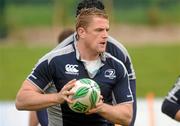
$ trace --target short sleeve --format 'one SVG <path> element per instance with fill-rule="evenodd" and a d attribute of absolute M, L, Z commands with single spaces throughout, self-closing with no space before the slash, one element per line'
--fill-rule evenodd
<path fill-rule="evenodd" d="M 48 84 L 49 83 L 52 81 L 52 76 L 50 68 L 48 62 L 48 60 L 44 60 L 46 61 L 42 61 L 40 64 L 39 62 L 28 77 L 27 79 L 34 83 L 36 85 L 41 89 L 43 90 Z"/>
<path fill-rule="evenodd" d="M 126 71 L 125 70 L 123 75 L 122 72 L 120 76 L 118 76 L 115 86 L 113 88 L 113 94 L 114 98 L 113 102 L 114 101 L 117 103 L 129 102 L 133 102 L 133 97 L 132 92 L 130 86 L 128 75 Z M 125 68 L 121 68 L 123 69 Z M 120 70 L 122 71 L 124 70 Z"/>

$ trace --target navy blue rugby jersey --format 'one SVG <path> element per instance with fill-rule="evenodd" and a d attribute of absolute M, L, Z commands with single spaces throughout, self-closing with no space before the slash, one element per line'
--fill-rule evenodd
<path fill-rule="evenodd" d="M 136 78 L 135 73 L 131 59 L 130 54 L 129 56 L 128 52 L 124 46 L 119 42 L 115 39 L 109 36 L 108 37 L 106 51 L 107 52 L 109 53 L 121 61 L 122 61 L 126 68 L 128 72 L 129 79 L 131 80 L 135 80 Z M 52 50 L 54 51 L 61 48 L 73 43 L 75 40 L 76 42 L 76 33 L 75 33 L 71 35 L 63 41 L 55 48 Z"/>
<path fill-rule="evenodd" d="M 58 92 L 59 92 L 64 85 L 71 80 L 74 79 L 90 78 L 85 68 L 83 63 L 80 59 L 78 52 L 75 48 L 74 44 L 71 44 L 61 49 L 58 49 L 49 53 L 41 59 L 28 77 L 27 79 L 39 87 L 43 92 L 50 82 L 54 83 L 56 87 Z M 101 57 L 101 60 L 103 64 L 93 79 L 99 84 L 105 103 L 112 104 L 112 100 L 116 99 L 115 100 L 116 103 L 133 102 L 133 96 L 130 87 L 127 71 L 123 63 L 119 60 L 108 53 L 104 53 Z M 78 126 L 82 125 L 91 126 L 106 126 L 108 121 L 97 114 L 88 115 L 76 113 L 70 110 L 70 109 L 66 103 L 61 104 L 63 120 L 63 126 Z"/>
<path fill-rule="evenodd" d="M 134 99 L 133 105 L 133 109 L 134 113 L 133 111 L 134 117 L 133 115 L 133 120 L 135 119 L 136 111 L 136 79 L 135 70 L 134 70 L 130 55 L 129 54 L 125 47 L 118 41 L 110 36 L 108 36 L 107 44 L 106 48 L 106 52 L 110 53 L 111 55 L 115 57 L 122 62 L 125 66 L 128 72 L 128 74 L 130 82 L 130 87 L 132 91 Z M 52 50 L 54 51 L 68 45 L 73 43 L 75 41 L 76 43 L 76 31 L 75 33 L 71 35 L 63 41 L 55 48 Z"/>

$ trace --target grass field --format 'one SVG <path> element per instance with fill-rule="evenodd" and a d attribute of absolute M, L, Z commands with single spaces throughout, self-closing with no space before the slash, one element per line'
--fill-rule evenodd
<path fill-rule="evenodd" d="M 34 66 L 38 59 L 39 58 L 45 53 L 49 50 L 46 48 L 30 48 L 20 45 L 22 46 L 17 45 L 19 46 L 1 46 L 0 49 L 0 66 L 1 64 L 0 73 L 0 100 L 14 99 L 18 89 L 20 86 L 22 82 L 27 76 Z"/>
<path fill-rule="evenodd" d="M 146 45 L 148 46 L 132 47 L 128 47 L 128 50 L 132 58 L 133 63 L 136 71 L 137 81 L 137 97 L 144 97 L 150 92 L 154 92 L 156 96 L 161 97 L 167 94 L 167 92 L 174 82 L 179 73 L 180 63 L 180 45 L 168 45 L 160 46 Z M 0 45 L 0 67 L 1 65 L 0 72 L 0 100 L 11 100 L 15 99 L 16 94 L 21 85 L 23 81 L 31 71 L 38 59 L 46 53 L 52 48 L 48 47 L 28 47 L 24 45 Z"/>
<path fill-rule="evenodd" d="M 140 97 L 144 97 L 149 92 L 154 92 L 156 96 L 161 97 L 162 97 L 167 94 L 167 92 L 175 81 L 175 80 L 180 73 L 179 69 L 180 67 L 180 55 L 179 57 L 180 51 L 180 45 L 153 46 L 152 44 L 152 46 L 148 46 L 132 48 L 128 48 L 131 55 L 134 65 L 136 71 L 137 81 L 137 96 Z"/>

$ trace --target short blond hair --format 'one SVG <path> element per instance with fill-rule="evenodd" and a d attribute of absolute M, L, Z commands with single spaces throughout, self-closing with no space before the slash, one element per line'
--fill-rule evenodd
<path fill-rule="evenodd" d="M 83 9 L 79 12 L 81 13 L 77 16 L 76 23 L 76 32 L 79 27 L 87 28 L 88 25 L 92 19 L 92 17 L 95 17 L 93 16 L 97 17 L 101 17 L 107 19 L 109 19 L 107 13 L 106 14 L 105 10 L 101 10 L 96 8 L 85 8 L 87 9 Z"/>

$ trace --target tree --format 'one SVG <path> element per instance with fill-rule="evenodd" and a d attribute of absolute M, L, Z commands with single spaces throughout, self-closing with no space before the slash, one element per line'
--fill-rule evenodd
<path fill-rule="evenodd" d="M 7 26 L 6 21 L 5 8 L 5 0 L 0 0 L 0 38 L 6 38 L 7 36 Z"/>

